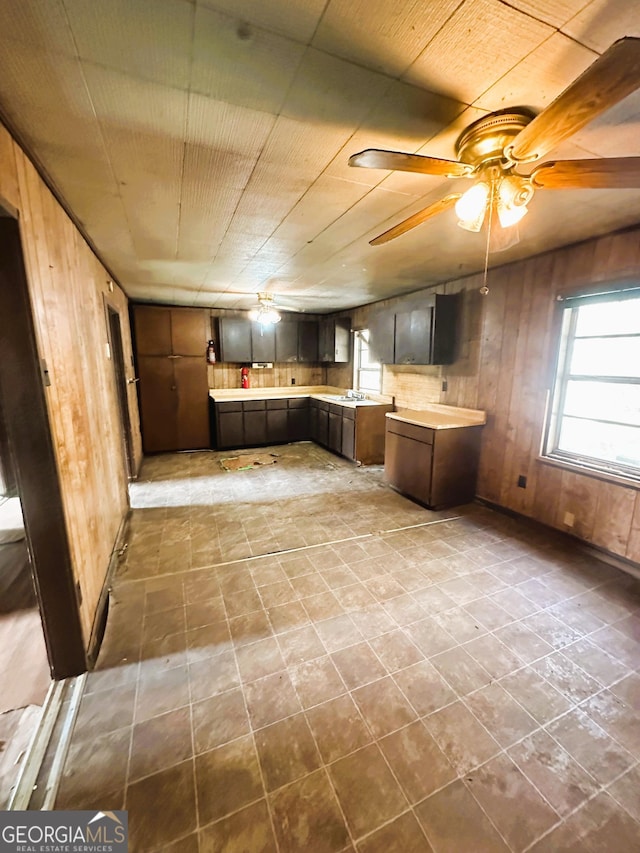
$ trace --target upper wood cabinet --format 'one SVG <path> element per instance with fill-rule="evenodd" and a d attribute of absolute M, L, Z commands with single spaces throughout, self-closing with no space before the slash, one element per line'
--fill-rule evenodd
<path fill-rule="evenodd" d="M 350 332 L 351 322 L 349 318 L 328 318 L 320 321 L 319 328 L 319 360 L 323 362 L 344 363 L 350 361 Z"/>
<path fill-rule="evenodd" d="M 298 323 L 289 321 L 282 321 L 275 326 L 275 361 L 281 363 L 298 361 Z"/>
<path fill-rule="evenodd" d="M 372 316 L 369 324 L 370 334 L 370 346 L 373 354 L 382 364 L 449 364 L 455 360 L 457 295 L 449 295 L 433 294 L 412 307 L 394 314 L 391 310 L 375 312 Z"/>
<path fill-rule="evenodd" d="M 276 362 L 276 327 L 272 325 L 262 325 L 256 322 L 251 322 L 251 358 L 246 360 L 253 362 Z"/>
<path fill-rule="evenodd" d="M 247 319 L 223 317 L 219 319 L 220 345 L 220 360 L 226 362 L 252 362 L 252 325 Z"/>
<path fill-rule="evenodd" d="M 211 335 L 209 311 L 202 309 L 188 309 L 158 306 L 137 305 L 133 308 L 139 388 L 142 435 L 145 452 L 196 449 L 209 446 L 208 387 L 206 353 L 207 342 Z"/>
<path fill-rule="evenodd" d="M 301 320 L 297 322 L 298 334 L 298 362 L 317 362 L 319 359 L 319 333 L 318 322 L 315 320 Z"/>

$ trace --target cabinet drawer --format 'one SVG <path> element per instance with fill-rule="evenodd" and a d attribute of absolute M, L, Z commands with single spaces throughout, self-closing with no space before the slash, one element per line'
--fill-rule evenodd
<path fill-rule="evenodd" d="M 243 401 L 228 401 L 226 402 L 217 402 L 216 405 L 217 412 L 221 413 L 234 412 L 241 412 L 243 407 Z"/>
<path fill-rule="evenodd" d="M 267 410 L 282 409 L 287 409 L 287 399 L 270 399 L 266 401 L 266 406 Z"/>
<path fill-rule="evenodd" d="M 387 417 L 387 432 L 409 438 L 423 443 L 430 444 L 434 444 L 434 430 L 430 428 L 407 423 L 393 419 Z"/>
<path fill-rule="evenodd" d="M 261 411 L 265 410 L 266 406 L 266 400 L 254 400 L 252 401 L 244 401 L 242 405 L 243 405 L 243 411 L 247 412 L 252 411 Z"/>
<path fill-rule="evenodd" d="M 337 414 L 341 416 L 343 411 L 343 407 L 337 404 L 329 404 L 329 412 L 333 414 Z"/>
<path fill-rule="evenodd" d="M 289 409 L 302 409 L 307 408 L 309 402 L 308 398 L 289 398 L 288 403 Z"/>
<path fill-rule="evenodd" d="M 313 400 L 312 402 L 314 406 L 320 410 L 324 411 L 328 411 L 329 409 L 329 403 L 325 401 L 319 400 Z"/>
<path fill-rule="evenodd" d="M 343 406 L 345 407 L 341 407 L 342 411 L 342 417 L 348 419 L 355 420 L 356 416 L 356 409 L 348 406 Z"/>

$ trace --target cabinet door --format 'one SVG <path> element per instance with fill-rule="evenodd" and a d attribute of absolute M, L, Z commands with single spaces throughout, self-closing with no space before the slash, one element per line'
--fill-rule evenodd
<path fill-rule="evenodd" d="M 234 448 L 243 446 L 244 442 L 243 433 L 243 411 L 221 412 L 217 410 L 217 443 L 218 449 Z"/>
<path fill-rule="evenodd" d="M 170 312 L 171 316 L 171 330 L 172 350 L 173 354 L 187 356 L 200 356 L 206 365 L 206 351 L 207 343 L 211 336 L 211 326 L 209 312 L 199 309 L 176 309 L 172 308 Z"/>
<path fill-rule="evenodd" d="M 318 362 L 318 347 L 319 343 L 318 336 L 318 323 L 315 321 L 298 321 L 297 325 L 298 329 L 298 361 L 303 362 Z"/>
<path fill-rule="evenodd" d="M 219 318 L 221 359 L 225 362 L 243 362 L 248 363 L 252 361 L 251 342 L 251 326 L 249 322 L 243 319 L 229 318 Z"/>
<path fill-rule="evenodd" d="M 298 326 L 296 322 L 286 321 L 282 321 L 275 326 L 275 360 L 280 363 L 285 362 L 296 362 L 298 359 Z"/>
<path fill-rule="evenodd" d="M 319 321 L 319 360 L 322 362 L 333 362 L 335 346 L 335 328 L 334 321 L 329 319 Z"/>
<path fill-rule="evenodd" d="M 387 429 L 385 447 L 385 477 L 389 483 L 404 493 L 414 498 L 424 504 L 430 504 L 431 497 L 432 446 L 392 432 Z"/>
<path fill-rule="evenodd" d="M 264 408 L 261 410 L 244 410 L 244 445 L 249 446 L 261 445 L 267 443 L 267 433 L 266 412 Z"/>
<path fill-rule="evenodd" d="M 311 399 L 309 409 L 309 436 L 312 441 L 317 442 L 319 441 L 318 425 L 318 416 L 319 410 L 317 405 L 317 401 Z"/>
<path fill-rule="evenodd" d="M 136 305 L 134 309 L 134 316 L 136 351 L 138 356 L 167 356 L 172 354 L 171 329 L 171 313 L 170 309 L 159 307 Z"/>
<path fill-rule="evenodd" d="M 328 439 L 328 445 L 331 450 L 337 453 L 342 453 L 342 416 L 341 414 L 330 411 L 328 428 L 329 432 Z"/>
<path fill-rule="evenodd" d="M 318 410 L 318 437 L 317 439 L 318 443 L 325 447 L 329 447 L 329 411 L 321 407 Z"/>
<path fill-rule="evenodd" d="M 288 411 L 285 407 L 280 409 L 267 409 L 266 415 L 267 417 L 267 443 L 282 443 L 288 441 Z"/>
<path fill-rule="evenodd" d="M 272 325 L 262 325 L 253 321 L 251 324 L 251 350 L 252 354 L 251 361 L 260 362 L 272 362 L 276 361 L 275 339 L 275 327 Z"/>
<path fill-rule="evenodd" d="M 369 323 L 371 358 L 383 364 L 394 364 L 394 350 L 395 316 L 391 310 L 377 312 L 371 317 Z"/>
<path fill-rule="evenodd" d="M 309 414 L 309 406 L 307 400 L 299 400 L 294 399 L 289 400 L 288 421 L 288 441 L 300 441 L 309 439 L 310 435 Z"/>
<path fill-rule="evenodd" d="M 351 339 L 351 320 L 344 318 L 340 318 L 335 321 L 334 338 L 334 350 L 333 361 L 337 363 L 346 363 L 350 361 Z"/>
<path fill-rule="evenodd" d="M 342 444 L 341 449 L 342 455 L 351 460 L 355 460 L 355 418 L 342 415 Z"/>
<path fill-rule="evenodd" d="M 435 311 L 433 319 L 433 330 L 431 362 L 436 365 L 453 363 L 455 359 L 456 345 L 456 335 L 458 294 L 446 295 L 437 294 L 435 298 Z"/>
<path fill-rule="evenodd" d="M 176 413 L 177 399 L 174 378 L 173 360 L 165 356 L 139 356 L 138 363 L 141 425 L 143 448 L 147 453 L 178 449 L 178 439 Z"/>
<path fill-rule="evenodd" d="M 432 308 L 424 308 L 396 314 L 395 321 L 395 364 L 431 364 L 431 328 Z"/>
<path fill-rule="evenodd" d="M 185 450 L 205 448 L 209 446 L 209 424 L 207 368 L 205 359 L 202 354 L 196 356 L 185 356 L 172 359 L 173 363 L 177 402 L 176 422 L 177 434 L 176 449 Z"/>

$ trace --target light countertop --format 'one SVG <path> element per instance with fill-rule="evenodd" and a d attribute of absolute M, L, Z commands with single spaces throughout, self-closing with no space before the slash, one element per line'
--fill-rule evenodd
<path fill-rule="evenodd" d="M 396 412 L 387 413 L 386 417 L 411 424 L 433 429 L 448 429 L 482 425 L 486 423 L 486 415 L 484 411 L 437 404 L 432 404 L 422 410 L 401 409 Z"/>
<path fill-rule="evenodd" d="M 240 389 L 209 389 L 209 396 L 216 401 L 234 401 L 277 399 L 303 397 L 309 397 L 351 408 L 362 406 L 391 405 L 391 399 L 376 395 L 369 396 L 364 400 L 347 400 L 341 399 L 346 393 L 346 389 L 329 386 L 279 386 L 271 387 Z"/>

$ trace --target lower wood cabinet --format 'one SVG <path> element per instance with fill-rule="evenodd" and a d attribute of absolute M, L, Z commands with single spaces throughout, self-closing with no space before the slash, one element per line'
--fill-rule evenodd
<path fill-rule="evenodd" d="M 310 439 L 309 398 L 286 398 L 282 399 L 235 401 L 220 401 L 215 403 L 216 445 L 217 449 L 226 449 L 275 444 Z"/>
<path fill-rule="evenodd" d="M 440 429 L 435 429 L 387 417 L 386 422 L 385 465 L 385 478 L 389 484 L 406 495 L 431 508 L 438 509 L 470 502 L 475 496 L 482 425 Z"/>

